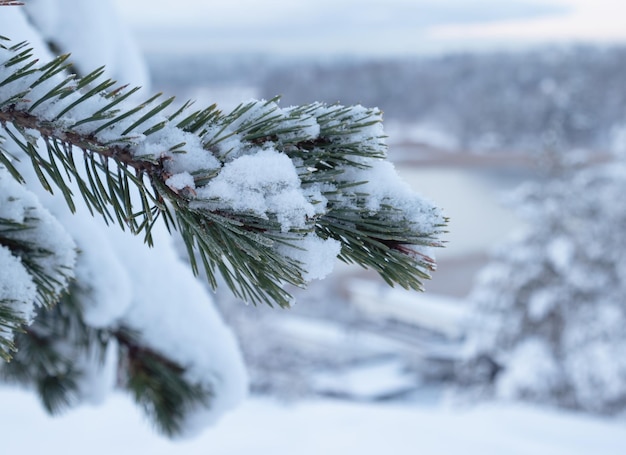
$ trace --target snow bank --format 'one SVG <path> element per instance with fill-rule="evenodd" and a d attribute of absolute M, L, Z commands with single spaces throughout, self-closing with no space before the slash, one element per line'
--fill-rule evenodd
<path fill-rule="evenodd" d="M 396 455 L 429 454 L 532 455 L 622 455 L 626 446 L 626 434 L 621 423 L 562 413 L 546 411 L 524 406 L 501 405 L 454 411 L 437 405 L 425 407 L 354 404 L 334 401 L 318 401 L 286 405 L 259 399 L 250 400 L 216 427 L 195 440 L 174 443 L 155 436 L 138 411 L 120 396 L 114 396 L 102 407 L 81 409 L 73 413 L 53 419 L 45 415 L 31 395 L 15 389 L 0 389 L 0 419 L 3 423 L 3 450 L 9 453 L 33 453 L 62 452 L 67 455 L 96 455 L 149 453 L 153 455 L 170 455 L 174 453 L 193 455 L 212 453 L 223 455 L 248 455 L 254 453 L 281 455 L 331 455 L 392 453 Z"/>

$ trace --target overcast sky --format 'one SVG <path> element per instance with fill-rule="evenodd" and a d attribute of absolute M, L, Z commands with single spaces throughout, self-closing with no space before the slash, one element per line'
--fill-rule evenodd
<path fill-rule="evenodd" d="M 246 51 L 298 55 L 306 54 L 329 55 L 351 54 L 377 55 L 419 54 L 454 49 L 514 46 L 540 42 L 577 41 L 626 42 L 626 2 L 622 0 L 288 0 L 176 0 L 115 0 L 120 11 L 145 48 L 187 49 L 191 51 L 242 52 Z"/>

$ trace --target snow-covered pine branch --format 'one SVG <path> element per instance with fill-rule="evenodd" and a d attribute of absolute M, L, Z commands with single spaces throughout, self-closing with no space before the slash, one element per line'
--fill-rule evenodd
<path fill-rule="evenodd" d="M 79 79 L 68 74 L 104 63 L 123 80 L 145 80 L 137 55 L 106 1 L 87 3 L 77 0 L 31 0 L 22 8 L 2 8 L 1 30 L 26 42 L 14 45 L 0 40 L 0 132 L 7 142 L 0 143 L 0 199 L 0 256 L 0 350 L 13 358 L 0 364 L 0 379 L 34 389 L 48 412 L 56 413 L 84 402 L 101 402 L 113 389 L 127 389 L 161 432 L 173 437 L 194 434 L 242 401 L 248 382 L 236 340 L 213 306 L 207 291 L 180 258 L 166 229 L 179 228 L 197 272 L 202 267 L 215 287 L 219 273 L 236 293 L 247 300 L 287 305 L 291 298 L 283 289 L 285 282 L 301 286 L 328 273 L 336 257 L 376 269 L 388 282 L 416 288 L 433 267 L 427 249 L 436 244 L 444 219 L 436 208 L 420 199 L 400 181 L 386 158 L 380 112 L 375 109 L 320 105 L 280 108 L 275 100 L 246 102 L 231 113 L 222 113 L 214 106 L 192 113 L 189 102 L 176 111 L 172 99 L 144 98 L 139 90 L 119 87 L 99 69 Z M 55 59 L 46 51 L 47 45 L 75 52 Z M 105 228 L 89 211 L 126 230 Z M 145 248 L 142 238 L 127 231 L 154 241 L 154 248 Z M 0 6 L 19 2 L 0 0 Z"/>
<path fill-rule="evenodd" d="M 335 257 L 375 269 L 387 282 L 418 290 L 434 265 L 427 248 L 440 245 L 438 238 L 446 221 L 437 208 L 417 196 L 397 175 L 387 160 L 379 110 L 318 104 L 286 108 L 279 107 L 276 100 L 247 102 L 225 115 L 214 106 L 188 114 L 189 102 L 173 113 L 165 113 L 174 99 L 161 100 L 159 94 L 142 101 L 138 89 L 116 88 L 116 82 L 104 78 L 102 68 L 80 79 L 66 75 L 67 55 L 40 66 L 25 42 L 10 46 L 5 38 L 0 53 L 0 120 L 6 135 L 19 145 L 23 155 L 15 158 L 2 150 L 0 160 L 17 181 L 22 180 L 13 159 L 30 160 L 42 184 L 51 191 L 59 189 L 71 208 L 75 202 L 67 179 L 77 181 L 86 205 L 106 219 L 150 239 L 150 230 L 159 217 L 181 231 L 195 271 L 202 265 L 212 286 L 216 287 L 218 272 L 236 295 L 250 302 L 289 305 L 292 297 L 283 289 L 285 283 L 303 287 L 309 281 L 329 274 Z"/>
<path fill-rule="evenodd" d="M 76 252 L 74 243 L 62 227 L 40 204 L 36 197 L 13 179 L 6 170 L 0 167 L 0 356 L 6 360 L 10 359 L 10 353 L 14 348 L 13 341 L 14 333 L 32 322 L 35 314 L 35 307 L 52 307 L 58 301 L 73 275 Z"/>

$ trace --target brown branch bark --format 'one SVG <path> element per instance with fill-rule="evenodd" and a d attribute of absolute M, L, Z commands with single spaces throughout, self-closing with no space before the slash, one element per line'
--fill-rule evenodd
<path fill-rule="evenodd" d="M 102 143 L 93 135 L 83 135 L 68 129 L 60 129 L 55 125 L 49 124 L 43 121 L 36 116 L 27 112 L 16 110 L 12 107 L 8 109 L 0 110 L 0 123 L 4 128 L 8 124 L 12 124 L 19 128 L 36 130 L 41 134 L 44 139 L 51 139 L 62 143 L 71 145 L 83 150 L 90 151 L 103 157 L 113 159 L 120 163 L 152 176 L 161 176 L 163 172 L 163 167 L 159 164 L 143 160 L 139 160 L 134 157 L 129 147 L 112 144 L 106 144 Z"/>

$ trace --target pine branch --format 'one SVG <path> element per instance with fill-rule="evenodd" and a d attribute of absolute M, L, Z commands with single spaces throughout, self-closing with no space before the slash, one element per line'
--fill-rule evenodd
<path fill-rule="evenodd" d="M 76 405 L 83 399 L 80 385 L 87 373 L 84 369 L 85 365 L 80 363 L 86 353 L 96 350 L 102 354 L 112 336 L 104 330 L 91 328 L 84 323 L 80 303 L 76 301 L 74 291 L 63 295 L 57 305 L 40 311 L 33 324 L 19 332 L 15 338 L 16 353 L 10 362 L 0 365 L 0 376 L 3 380 L 23 385 L 30 384 L 35 389 L 44 408 L 51 414 L 58 414 Z"/>
<path fill-rule="evenodd" d="M 0 364 L 0 379 L 22 385 L 29 384 L 36 389 L 41 403 L 49 414 L 59 414 L 86 399 L 83 387 L 94 373 L 88 370 L 99 367 L 85 362 L 85 355 L 92 352 L 102 365 L 110 344 L 117 345 L 119 361 L 115 367 L 120 387 L 127 390 L 162 434 L 172 437 L 184 432 L 183 426 L 188 415 L 198 408 L 212 408 L 213 392 L 206 383 L 193 382 L 185 376 L 185 368 L 147 345 L 140 334 L 122 325 L 114 324 L 110 327 L 94 328 L 86 323 L 82 299 L 85 295 L 75 282 L 54 308 L 40 311 L 32 325 L 17 334 L 15 344 L 17 352 L 11 362 Z M 102 371 L 94 374 L 103 375 Z"/>
<path fill-rule="evenodd" d="M 32 321 L 35 307 L 52 307 L 63 293 L 72 277 L 75 257 L 74 243 L 51 215 L 41 207 L 35 196 L 14 180 L 5 169 L 0 167 L 0 268 L 1 272 L 0 277 L 0 357 L 9 360 L 11 351 L 14 351 L 13 339 L 15 334 Z M 0 154 L 2 150 L 2 137 L 0 137 Z"/>
<path fill-rule="evenodd" d="M 43 186 L 51 192 L 59 189 L 71 209 L 76 209 L 71 181 L 75 182 L 89 210 L 151 241 L 150 229 L 159 218 L 180 231 L 196 273 L 202 265 L 212 286 L 216 286 L 219 273 L 234 293 L 244 300 L 287 306 L 292 298 L 282 287 L 286 283 L 304 288 L 317 252 L 309 250 L 311 236 L 325 241 L 327 250 L 337 241 L 341 246 L 340 259 L 376 269 L 388 283 L 418 289 L 434 267 L 422 247 L 439 246 L 438 238 L 446 220 L 432 207 L 407 190 L 385 180 L 368 187 L 366 183 L 385 167 L 385 146 L 379 110 L 360 107 L 327 106 L 318 103 L 287 109 L 278 108 L 277 100 L 248 102 L 225 115 L 214 106 L 187 114 L 189 102 L 172 114 L 165 114 L 173 99 L 161 100 L 159 94 L 137 103 L 137 89 L 117 88 L 97 70 L 81 79 L 65 75 L 67 55 L 39 67 L 24 42 L 3 49 L 4 64 L 0 69 L 0 123 L 22 152 L 20 159 L 29 159 Z M 13 163 L 15 158 L 0 152 L 0 161 L 17 180 L 23 180 Z"/>
<path fill-rule="evenodd" d="M 123 387 L 127 389 L 162 433 L 170 437 L 178 435 L 182 433 L 186 415 L 196 407 L 210 407 L 213 394 L 211 390 L 205 389 L 202 385 L 189 383 L 184 377 L 184 368 L 168 359 L 159 353 L 141 344 L 131 331 L 125 328 L 120 328 L 113 333 L 119 344 L 125 370 Z"/>

